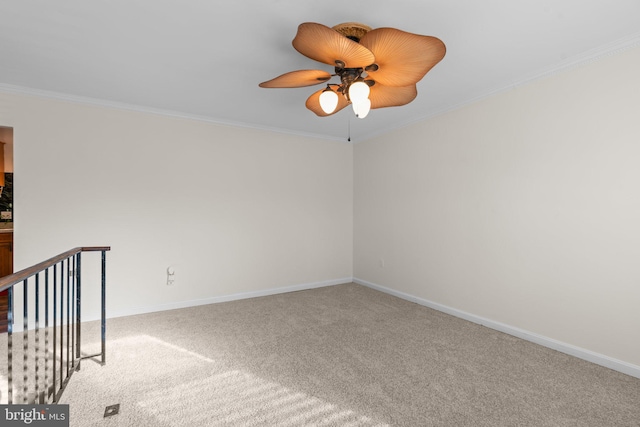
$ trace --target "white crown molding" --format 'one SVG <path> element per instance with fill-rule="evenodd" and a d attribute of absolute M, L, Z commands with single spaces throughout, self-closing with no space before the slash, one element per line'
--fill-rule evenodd
<path fill-rule="evenodd" d="M 352 138 L 346 143 L 356 144 L 435 117 L 464 107 L 478 102 L 490 97 L 550 76 L 582 66 L 640 46 L 640 31 L 605 45 L 572 57 L 558 64 L 525 76 L 517 81 L 489 89 L 476 96 L 426 113 L 414 119 L 401 122 L 382 131 L 365 134 L 356 139 Z M 117 102 L 25 87 L 0 83 L 0 92 L 47 98 L 82 104 L 172 117 L 210 123 L 219 125 L 265 131 L 316 139 L 336 141 L 345 143 L 344 137 L 331 137 L 321 134 L 293 131 L 287 129 L 256 125 L 243 122 L 225 120 L 179 112 Z"/>
<path fill-rule="evenodd" d="M 385 130 L 381 132 L 370 133 L 362 136 L 356 143 L 360 143 L 376 137 L 384 135 L 396 130 L 457 110 L 491 97 L 548 77 L 580 67 L 624 52 L 640 46 L 640 32 L 638 32 L 597 48 L 582 53 L 567 59 L 560 63 L 548 68 L 540 70 L 525 76 L 514 82 L 489 89 L 476 96 L 429 112 L 414 119 L 405 121 Z"/>
<path fill-rule="evenodd" d="M 451 315 L 531 342 L 587 361 L 640 379 L 640 366 L 638 366 L 581 348 L 550 338 L 512 326 L 488 319 L 405 293 L 381 286 L 365 280 L 354 278 L 353 282 L 400 298 Z"/>
<path fill-rule="evenodd" d="M 136 112 L 209 123 L 224 126 L 279 133 L 308 138 L 344 142 L 346 141 L 343 137 L 330 137 L 326 135 L 265 126 L 260 126 L 248 123 L 219 119 L 180 112 L 118 102 L 57 92 L 0 83 L 0 92 L 11 94 L 23 95 L 56 100 L 78 104 Z"/>

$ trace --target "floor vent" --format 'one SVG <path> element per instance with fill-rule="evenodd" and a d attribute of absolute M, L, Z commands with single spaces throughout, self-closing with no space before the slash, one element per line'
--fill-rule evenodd
<path fill-rule="evenodd" d="M 105 409 L 104 416 L 105 418 L 108 417 L 119 414 L 120 404 L 114 404 L 116 405 L 111 405 L 106 407 Z"/>

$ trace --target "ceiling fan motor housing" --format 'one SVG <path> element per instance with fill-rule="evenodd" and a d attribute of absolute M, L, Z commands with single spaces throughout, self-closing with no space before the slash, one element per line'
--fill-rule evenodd
<path fill-rule="evenodd" d="M 359 42 L 365 34 L 372 30 L 372 28 L 364 24 L 359 23 L 355 22 L 349 22 L 345 23 L 339 24 L 331 28 L 348 38 L 356 42 Z"/>

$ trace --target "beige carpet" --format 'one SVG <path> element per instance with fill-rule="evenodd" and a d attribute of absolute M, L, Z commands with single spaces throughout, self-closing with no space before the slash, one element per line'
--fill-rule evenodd
<path fill-rule="evenodd" d="M 355 284 L 346 284 L 319 289 L 109 320 L 106 367 L 86 360 L 74 376 L 60 403 L 70 403 L 72 427 L 100 426 L 383 426 L 640 426 L 640 380 Z M 120 414 L 103 419 L 105 406 L 120 403 Z M 82 332 L 86 340 L 100 335 L 94 322 Z M 87 345 L 88 352 L 98 349 Z"/>

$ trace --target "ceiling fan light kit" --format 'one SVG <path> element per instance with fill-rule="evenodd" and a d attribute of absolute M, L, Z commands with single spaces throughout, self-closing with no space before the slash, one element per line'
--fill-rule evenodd
<path fill-rule="evenodd" d="M 324 112 L 328 113 L 332 113 L 336 108 L 338 104 L 339 98 L 338 94 L 331 89 L 329 84 L 326 89 L 322 91 L 319 98 L 319 102 L 321 107 Z"/>
<path fill-rule="evenodd" d="M 311 59 L 334 66 L 334 74 L 321 70 L 301 70 L 289 72 L 259 84 L 262 88 L 296 88 L 325 83 L 327 87 L 312 94 L 306 101 L 306 107 L 320 117 L 332 115 L 351 104 L 357 118 L 365 118 L 371 109 L 405 105 L 417 97 L 417 83 L 444 57 L 446 50 L 444 43 L 436 37 L 419 35 L 392 28 L 381 28 L 375 29 L 360 23 L 350 22 L 337 25 L 331 28 L 317 23 L 308 22 L 299 25 L 297 34 L 291 43 L 297 51 Z M 340 83 L 328 83 L 332 77 L 339 77 Z"/>

